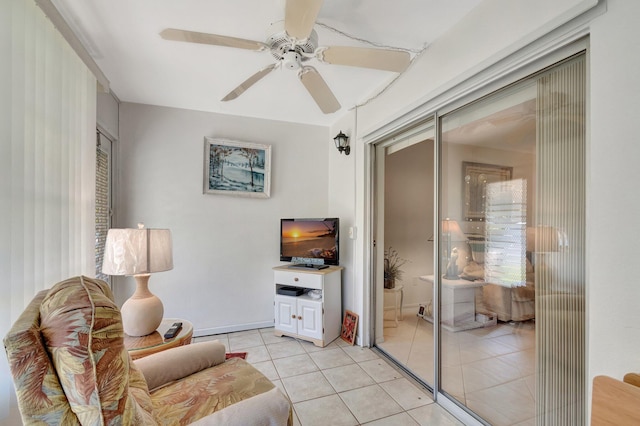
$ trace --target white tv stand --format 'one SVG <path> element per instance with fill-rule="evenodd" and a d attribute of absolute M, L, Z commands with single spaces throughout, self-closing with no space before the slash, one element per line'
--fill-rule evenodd
<path fill-rule="evenodd" d="M 274 334 L 279 337 L 284 335 L 312 342 L 317 346 L 323 347 L 334 340 L 340 335 L 342 307 L 341 300 L 341 272 L 343 268 L 339 266 L 331 266 L 321 270 L 314 269 L 292 268 L 288 265 L 273 267 L 274 273 L 274 290 L 275 296 L 274 303 L 275 317 Z M 290 287 L 298 289 L 304 289 L 304 293 L 298 296 L 292 295 L 278 294 L 278 290 L 284 287 Z M 319 290 L 321 298 L 314 298 L 309 294 L 309 290 Z"/>

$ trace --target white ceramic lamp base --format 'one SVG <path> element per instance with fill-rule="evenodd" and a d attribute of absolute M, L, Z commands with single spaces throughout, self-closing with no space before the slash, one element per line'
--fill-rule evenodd
<path fill-rule="evenodd" d="M 148 335 L 156 331 L 162 320 L 164 312 L 163 305 L 160 299 L 149 291 L 148 286 L 149 274 L 143 274 L 141 275 L 135 275 L 136 283 L 136 291 L 123 305 L 121 309 L 121 313 L 124 331 L 127 335 L 136 337 Z"/>

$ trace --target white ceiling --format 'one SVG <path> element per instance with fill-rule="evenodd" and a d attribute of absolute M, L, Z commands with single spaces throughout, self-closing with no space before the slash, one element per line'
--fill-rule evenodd
<path fill-rule="evenodd" d="M 323 114 L 298 79 L 294 71 L 279 68 L 265 77 L 234 101 L 220 102 L 223 97 L 251 75 L 276 61 L 268 51 L 258 52 L 234 48 L 163 40 L 158 34 L 167 27 L 230 36 L 263 42 L 269 34 L 270 24 L 284 20 L 285 0 L 52 0 L 55 5 L 109 80 L 111 90 L 122 101 L 320 125 L 331 125 L 349 110 L 374 96 L 397 78 L 397 73 L 322 63 L 313 58 L 312 64 L 320 73 L 342 106 L 336 113 Z M 409 50 L 412 58 L 458 21 L 482 0 L 326 0 L 319 13 L 315 29 L 321 46 L 393 47 Z"/>

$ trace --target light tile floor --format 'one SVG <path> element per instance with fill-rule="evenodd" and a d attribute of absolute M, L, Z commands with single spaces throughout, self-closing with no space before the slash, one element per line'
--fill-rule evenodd
<path fill-rule="evenodd" d="M 247 360 L 278 386 L 292 401 L 294 409 L 294 425 L 308 426 L 321 425 L 395 425 L 462 425 L 454 417 L 433 401 L 430 394 L 369 348 L 350 346 L 339 338 L 322 349 L 308 342 L 287 337 L 275 337 L 272 328 L 253 330 L 195 338 L 194 342 L 219 339 L 227 347 L 228 352 L 248 352 Z"/>
<path fill-rule="evenodd" d="M 446 391 L 495 426 L 526 426 L 535 425 L 535 324 L 532 320 L 523 322 L 499 323 L 495 326 L 455 332 L 442 330 L 442 387 Z M 384 342 L 378 346 L 429 384 L 433 383 L 434 353 L 433 324 L 405 310 L 403 321 L 399 321 L 396 327 L 389 312 L 385 312 Z"/>

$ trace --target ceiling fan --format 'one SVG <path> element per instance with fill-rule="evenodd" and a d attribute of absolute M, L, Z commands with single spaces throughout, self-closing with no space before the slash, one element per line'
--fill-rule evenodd
<path fill-rule="evenodd" d="M 276 68 L 283 67 L 297 71 L 298 77 L 323 113 L 328 114 L 340 110 L 340 104 L 324 80 L 315 68 L 306 63 L 314 58 L 326 63 L 361 67 L 396 72 L 403 72 L 411 62 L 409 52 L 398 50 L 339 46 L 318 47 L 318 36 L 313 28 L 318 14 L 324 0 L 287 0 L 286 5 L 284 22 L 275 23 L 273 32 L 264 43 L 240 38 L 168 28 L 160 33 L 162 39 L 205 44 L 259 51 L 269 50 L 277 61 L 252 75 L 224 97 L 221 101 L 229 101 L 236 98 Z"/>

